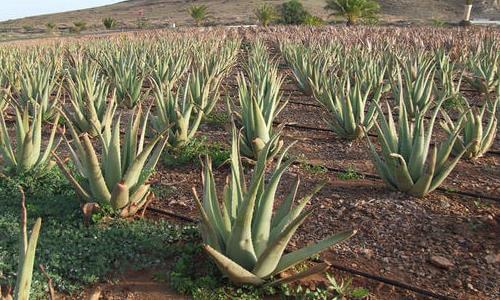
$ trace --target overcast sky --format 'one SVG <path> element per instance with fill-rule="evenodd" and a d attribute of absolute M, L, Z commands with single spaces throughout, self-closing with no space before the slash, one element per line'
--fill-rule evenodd
<path fill-rule="evenodd" d="M 119 2 L 122 0 L 0 0 L 0 21 L 19 18 L 36 15 L 53 13 L 95 7 Z"/>

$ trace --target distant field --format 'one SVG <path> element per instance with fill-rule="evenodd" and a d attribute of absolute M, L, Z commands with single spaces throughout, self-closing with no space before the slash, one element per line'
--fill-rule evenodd
<path fill-rule="evenodd" d="M 186 14 L 186 9 L 193 4 L 204 4 L 208 6 L 212 17 L 210 24 L 251 24 L 256 22 L 252 9 L 265 2 L 275 5 L 285 2 L 278 0 L 199 0 L 195 1 L 177 0 L 130 0 L 111 5 L 63 13 L 44 15 L 0 22 L 0 29 L 22 31 L 24 27 L 29 26 L 36 30 L 42 30 L 47 22 L 52 22 L 63 28 L 70 26 L 76 21 L 83 21 L 87 23 L 90 29 L 102 29 L 102 19 L 106 17 L 112 17 L 118 20 L 120 28 L 133 28 L 137 26 L 137 21 L 142 17 L 146 18 L 151 25 L 158 26 L 174 23 L 181 25 L 188 25 L 192 24 L 190 17 Z M 464 0 L 379 0 L 382 8 L 381 17 L 383 21 L 396 21 L 400 20 L 416 22 L 429 22 L 433 19 L 438 19 L 446 21 L 459 21 L 463 12 L 463 6 Z M 500 10 L 493 0 L 476 1 L 473 10 L 473 18 L 499 18 Z M 324 18 L 328 18 L 328 12 L 323 9 L 325 4 L 324 0 L 309 0 L 301 2 L 314 14 Z"/>

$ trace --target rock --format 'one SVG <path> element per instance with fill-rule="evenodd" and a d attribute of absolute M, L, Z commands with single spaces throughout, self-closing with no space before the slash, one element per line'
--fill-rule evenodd
<path fill-rule="evenodd" d="M 500 253 L 496 254 L 490 254 L 485 257 L 486 262 L 489 264 L 495 264 L 500 262 Z"/>
<path fill-rule="evenodd" d="M 439 268 L 446 269 L 448 270 L 455 266 L 454 265 L 449 259 L 441 256 L 431 256 L 430 261 L 431 264 Z"/>

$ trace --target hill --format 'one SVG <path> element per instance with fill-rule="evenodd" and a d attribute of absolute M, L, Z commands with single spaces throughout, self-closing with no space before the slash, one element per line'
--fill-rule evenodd
<path fill-rule="evenodd" d="M 61 13 L 36 16 L 0 22 L 0 28 L 19 28 L 26 27 L 43 28 L 47 23 L 52 22 L 62 27 L 71 25 L 74 21 L 85 21 L 90 28 L 102 27 L 102 19 L 106 17 L 112 17 L 119 21 L 121 27 L 133 27 L 137 25 L 139 19 L 144 18 L 149 23 L 156 25 L 163 25 L 171 23 L 182 25 L 188 25 L 192 23 L 186 11 L 189 6 L 195 4 L 202 4 L 207 5 L 212 16 L 211 22 L 215 24 L 250 24 L 255 23 L 253 9 L 263 2 L 277 5 L 285 1 L 273 0 L 129 0 L 106 6 Z M 462 19 L 464 0 L 379 0 L 382 9 L 381 16 L 384 21 L 428 21 L 432 19 L 437 19 L 449 21 L 456 21 Z M 472 18 L 500 18 L 500 11 L 498 4 L 499 0 L 476 0 L 473 9 Z M 325 0 L 303 0 L 304 5 L 314 14 L 327 19 L 328 14 L 323 8 Z"/>

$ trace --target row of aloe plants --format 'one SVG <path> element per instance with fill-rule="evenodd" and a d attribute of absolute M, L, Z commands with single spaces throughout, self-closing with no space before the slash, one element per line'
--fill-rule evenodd
<path fill-rule="evenodd" d="M 181 147 L 193 138 L 203 118 L 210 114 L 219 98 L 221 81 L 227 74 L 234 63 L 241 42 L 237 39 L 215 44 L 200 45 L 198 53 L 205 53 L 203 60 L 191 57 L 188 65 L 186 57 L 180 56 L 175 59 L 165 57 L 168 71 L 177 65 L 183 66 L 175 75 L 158 72 L 150 77 L 150 81 L 154 87 L 154 108 L 150 106 L 144 113 L 140 103 L 130 112 L 117 110 L 120 86 L 116 83 L 105 81 L 106 74 L 92 50 L 85 52 L 79 48 L 68 54 L 62 65 L 66 72 L 59 89 L 64 91 L 69 103 L 60 102 L 60 92 L 53 96 L 50 91 L 56 76 L 52 70 L 49 80 L 36 79 L 37 87 L 44 90 L 44 99 L 51 99 L 51 115 L 38 100 L 38 96 L 23 97 L 22 93 L 5 92 L 7 100 L 0 117 L 0 149 L 4 161 L 3 168 L 6 173 L 21 175 L 29 172 L 43 174 L 57 163 L 84 203 L 96 202 L 102 206 L 111 207 L 116 214 L 125 217 L 133 216 L 148 203 L 151 194 L 148 180 L 153 172 L 163 150 L 167 144 L 171 147 Z M 119 61 L 125 57 L 131 58 L 128 67 L 121 66 L 123 72 L 136 66 L 132 61 L 141 61 L 129 47 L 115 56 L 109 53 L 117 49 L 112 47 L 102 56 L 105 60 L 111 57 Z M 68 168 L 66 160 L 60 159 L 56 151 L 63 138 L 69 151 L 72 167 Z M 15 111 L 15 134 L 12 138 L 6 121 L 7 111 Z M 44 120 L 52 126 L 48 142 L 44 144 L 43 129 Z M 122 114 L 128 119 L 124 139 L 121 138 L 121 124 Z M 188 74 L 185 84 L 174 85 L 183 72 Z M 56 138 L 61 115 L 64 122 L 61 137 Z M 115 62 L 110 69 L 116 70 L 121 63 Z M 71 138 L 66 137 L 65 130 L 69 131 Z M 146 89 L 140 86 L 140 94 Z"/>
<path fill-rule="evenodd" d="M 203 64 L 189 74 L 185 83 L 174 94 L 170 81 L 165 84 L 158 77 L 153 79 L 155 106 L 144 112 L 138 104 L 126 124 L 124 142 L 121 142 L 121 113 L 117 113 L 116 90 L 110 92 L 110 84 L 101 79 L 97 66 L 74 54 L 70 61 L 66 88 L 71 101 L 69 105 L 55 110 L 57 117 L 46 119 L 52 126 L 49 142 L 42 153 L 42 110 L 36 105 L 22 109 L 20 105 L 11 104 L 16 111 L 16 142 L 12 141 L 2 112 L 2 148 L 4 157 L 9 157 L 10 171 L 19 174 L 31 171 L 44 172 L 53 165 L 52 157 L 74 187 L 77 194 L 84 203 L 97 202 L 112 208 L 119 217 L 131 217 L 149 202 L 151 194 L 148 181 L 166 144 L 179 146 L 193 136 L 202 116 L 210 113 L 219 97 L 220 82 L 231 65 L 221 66 L 214 59 L 213 64 Z M 272 217 L 273 207 L 280 178 L 293 161 L 282 163 L 288 148 L 282 151 L 282 142 L 278 142 L 280 130 L 273 131 L 272 121 L 281 108 L 279 91 L 282 79 L 268 57 L 263 43 L 256 43 L 246 69 L 249 82 L 247 87 L 245 74 L 240 74 L 240 104 L 252 107 L 242 108 L 239 114 L 242 124 L 251 124 L 255 127 L 243 127 L 241 135 L 234 126 L 231 158 L 232 182 L 226 189 L 225 203 L 230 210 L 221 211 L 216 196 L 214 179 L 209 158 L 205 169 L 204 194 L 203 204 L 198 200 L 203 221 L 202 228 L 206 250 L 225 274 L 235 283 L 260 285 L 284 282 L 310 275 L 311 271 L 296 274 L 292 277 L 269 282 L 268 279 L 325 249 L 352 236 L 356 231 L 346 231 L 292 253 L 284 254 L 285 249 L 295 231 L 316 208 L 305 209 L 319 187 L 294 206 L 299 180 L 282 206 L 279 215 Z M 36 240 L 32 240 L 27 259 L 21 258 L 21 265 L 27 269 L 19 274 L 24 295 L 18 296 L 17 288 L 14 294 L 16 299 L 27 299 L 29 295 L 29 277 L 32 272 Z M 61 137 L 67 145 L 73 167 L 68 167 L 67 162 L 55 152 L 60 141 L 55 141 L 60 115 L 64 118 L 70 138 L 62 132 Z M 248 188 L 241 162 L 240 147 L 246 147 L 249 158 L 256 159 L 256 167 Z M 280 155 L 270 183 L 265 183 L 265 170 L 270 157 Z M 39 220 L 32 235 L 38 236 L 40 224 Z M 328 266 L 323 264 L 312 271 L 324 271 Z M 264 68 L 259 69 L 262 61 L 267 61 Z M 224 214 L 224 228 L 220 225 Z M 249 233 L 254 243 L 248 241 Z"/>
<path fill-rule="evenodd" d="M 327 122 L 332 130 L 341 138 L 352 140 L 366 137 L 375 166 L 380 176 L 389 187 L 421 197 L 436 189 L 450 173 L 462 156 L 476 160 L 489 150 L 496 136 L 497 126 L 497 109 L 500 96 L 500 79 L 495 66 L 486 66 L 485 61 L 498 65 L 498 53 L 491 49 L 493 43 L 486 41 L 478 53 L 464 61 L 478 76 L 465 76 L 466 80 L 487 98 L 481 108 L 471 107 L 459 89 L 465 72 L 457 75 L 456 64 L 444 50 L 436 50 L 432 56 L 422 52 L 406 56 L 402 53 L 383 53 L 355 48 L 345 49 L 341 46 L 321 48 L 314 44 L 310 47 L 282 42 L 280 48 L 295 77 L 297 85 L 305 95 L 312 95 L 325 109 L 329 117 Z M 463 104 L 457 107 L 459 117 L 454 121 L 441 106 L 450 99 L 460 99 Z M 431 144 L 435 123 L 440 112 L 442 116 L 441 126 L 445 136 L 442 143 L 435 146 Z M 367 134 L 374 125 L 382 151 L 379 155 Z M 383 111 L 380 101 L 389 91 L 387 108 Z M 391 105 L 396 106 L 399 112 L 397 122 L 393 117 Z M 340 63 L 334 60 L 340 57 L 344 58 Z"/>

